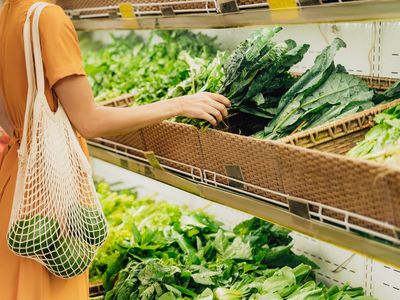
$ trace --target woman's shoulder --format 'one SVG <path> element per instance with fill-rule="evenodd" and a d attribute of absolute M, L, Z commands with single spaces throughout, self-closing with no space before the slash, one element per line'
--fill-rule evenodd
<path fill-rule="evenodd" d="M 52 5 L 47 7 L 43 10 L 43 11 L 40 17 L 40 19 L 41 27 L 45 26 L 47 27 L 56 26 L 62 24 L 70 24 L 71 22 L 70 18 L 66 15 L 64 11 L 60 6 L 56 5 Z"/>
<path fill-rule="evenodd" d="M 75 30 L 71 20 L 65 13 L 61 7 L 56 5 L 52 5 L 45 8 L 42 12 L 39 25 L 41 34 L 43 39 L 49 39 L 51 40 L 63 38 L 70 33 L 74 33 L 75 35 Z"/>

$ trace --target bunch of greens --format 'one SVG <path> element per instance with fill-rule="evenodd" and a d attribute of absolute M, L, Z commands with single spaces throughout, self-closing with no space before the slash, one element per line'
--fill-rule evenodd
<path fill-rule="evenodd" d="M 91 277 L 102 278 L 106 293 L 105 299 L 112 300 L 149 299 L 289 299 L 316 299 L 345 300 L 352 299 L 365 300 L 373 298 L 364 297 L 362 289 L 352 289 L 347 286 L 328 289 L 321 284 L 315 283 L 312 269 L 318 267 L 305 257 L 294 254 L 291 250 L 293 243 L 288 230 L 273 224 L 254 218 L 241 223 L 232 230 L 225 230 L 221 223 L 201 211 L 193 211 L 163 202 L 155 202 L 149 199 L 138 199 L 136 193 L 128 190 L 114 191 L 106 183 L 98 183 L 97 188 L 104 211 L 110 225 L 110 235 L 91 268 Z"/>
<path fill-rule="evenodd" d="M 181 52 L 186 51 L 188 55 L 204 59 L 208 65 L 215 56 L 218 48 L 215 39 L 201 33 L 195 33 L 184 30 L 178 31 L 153 31 L 145 42 L 133 32 L 124 37 L 118 37 L 112 36 L 112 43 L 96 51 L 88 50 L 84 52 L 84 59 L 85 69 L 94 92 L 96 101 L 104 101 L 128 93 L 134 93 L 137 105 L 155 102 L 165 97 L 170 87 L 176 86 L 189 77 L 189 69 L 187 63 L 179 57 Z"/>
<path fill-rule="evenodd" d="M 248 39 L 244 41 L 237 47 L 224 65 L 225 75 L 225 79 L 219 92 L 229 98 L 232 102 L 232 108 L 250 114 L 268 119 L 270 119 L 275 115 L 279 100 L 284 93 L 294 84 L 295 80 L 288 72 L 291 67 L 300 61 L 309 48 L 309 45 L 305 45 L 297 46 L 293 40 L 287 40 L 281 43 L 276 43 L 271 40 L 275 34 L 281 30 L 281 27 L 277 27 L 271 30 L 265 29 L 256 32 Z"/>
<path fill-rule="evenodd" d="M 216 93 L 221 86 L 224 75 L 223 64 L 225 60 L 225 52 L 218 52 L 213 60 L 210 62 L 202 58 L 192 57 L 186 52 L 182 52 L 179 57 L 186 62 L 189 68 L 189 77 L 178 85 L 170 88 L 165 98 L 167 99 L 184 95 L 194 94 L 200 92 L 207 92 Z M 210 123 L 200 120 L 183 117 L 177 117 L 173 120 L 177 122 L 190 124 L 202 129 L 209 127 Z"/>
<path fill-rule="evenodd" d="M 108 236 L 104 244 L 99 250 L 90 268 L 90 280 L 95 282 L 101 280 L 103 275 L 107 268 L 109 262 L 119 257 L 121 253 L 125 251 L 125 246 L 132 244 L 134 239 L 133 228 L 137 228 L 141 230 L 161 227 L 166 226 L 180 219 L 182 209 L 169 203 L 160 201 L 156 202 L 149 198 L 143 198 L 139 199 L 135 190 L 131 189 L 119 190 L 113 190 L 111 185 L 99 180 L 96 185 L 97 192 L 109 225 L 109 231 Z"/>
<path fill-rule="evenodd" d="M 383 162 L 391 166 L 400 167 L 400 105 L 397 105 L 386 110 L 382 113 L 376 116 L 374 120 L 376 124 L 366 135 L 364 140 L 360 142 L 352 149 L 346 155 L 353 158 L 358 158 Z"/>
<path fill-rule="evenodd" d="M 281 138 L 296 131 L 314 127 L 327 122 L 374 106 L 373 99 L 374 93 L 370 90 L 365 82 L 357 77 L 347 73 L 343 66 L 334 64 L 334 56 L 339 49 L 347 46 L 341 39 L 336 38 L 330 46 L 326 47 L 316 59 L 313 66 L 299 78 L 299 79 L 280 99 L 276 115 L 264 130 L 255 136 L 273 139 Z"/>

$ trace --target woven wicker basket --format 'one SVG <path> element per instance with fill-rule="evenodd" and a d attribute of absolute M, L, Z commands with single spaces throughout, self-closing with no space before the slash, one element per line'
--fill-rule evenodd
<path fill-rule="evenodd" d="M 107 139 L 100 142 L 102 145 L 114 148 L 121 151 L 126 152 L 129 154 L 135 155 L 140 157 L 144 157 L 144 153 L 133 150 L 127 149 L 124 147 L 119 147 L 112 143 L 107 143 L 107 140 L 115 143 L 123 145 L 142 151 L 146 151 L 146 149 L 142 130 L 137 130 L 139 131 L 129 133 L 124 135 L 115 136 L 109 137 L 107 137 Z"/>
<path fill-rule="evenodd" d="M 380 77 L 368 76 L 357 76 L 367 82 L 368 86 L 379 91 L 383 91 L 387 89 L 400 79 L 396 78 Z"/>
<path fill-rule="evenodd" d="M 282 169 L 285 173 L 281 176 L 285 179 L 285 189 L 287 193 L 310 199 L 318 199 L 318 202 L 327 201 L 335 206 L 395 225 L 400 228 L 400 181 L 396 181 L 400 175 L 400 171 L 391 169 L 376 163 L 350 159 L 336 155 L 323 155 L 319 152 L 305 152 L 297 148 L 294 150 L 281 151 L 281 156 L 284 162 L 290 163 Z M 375 116 L 390 107 L 400 104 L 400 99 L 390 103 L 384 104 L 328 124 L 283 138 L 281 142 L 328 153 L 344 155 L 360 141 L 374 124 L 373 120 Z M 300 181 L 292 179 L 305 173 L 310 178 L 304 177 Z M 298 167 L 307 156 L 308 164 Z M 360 225 L 376 230 L 375 226 L 366 226 L 362 222 Z M 332 201 L 338 201 L 339 207 Z M 311 188 L 318 185 L 318 190 Z"/>
<path fill-rule="evenodd" d="M 228 172 L 230 167 L 235 166 L 241 173 L 242 181 L 248 184 L 244 187 L 245 191 L 280 201 L 283 205 L 288 205 L 288 198 L 296 197 L 308 200 L 314 203 L 336 208 L 400 227 L 400 172 L 375 163 L 350 159 L 339 155 L 345 153 L 358 141 L 362 139 L 365 133 L 372 125 L 374 116 L 390 106 L 400 103 L 400 100 L 383 105 L 318 128 L 288 137 L 278 142 L 254 139 L 212 129 L 202 132 L 191 126 L 166 121 L 158 125 L 151 126 L 132 134 L 110 138 L 115 142 L 145 151 L 152 151 L 160 157 L 160 163 L 189 174 L 191 165 L 205 171 L 206 179 L 225 185 L 232 185 L 232 181 L 226 177 L 232 177 Z M 395 233 L 366 221 L 354 219 L 325 207 L 323 212 L 319 211 L 321 206 L 310 204 L 310 210 L 341 221 L 348 219 L 350 223 L 378 231 L 393 237 Z M 391 85 L 391 80 L 375 80 L 375 88 L 384 89 Z M 365 80 L 372 82 L 373 78 L 366 76 Z"/>
<path fill-rule="evenodd" d="M 400 172 L 380 165 L 364 161 L 353 160 L 343 156 L 282 144 L 279 151 L 281 162 L 281 172 L 285 193 L 294 196 L 354 213 L 396 226 L 400 229 L 400 199 L 399 195 L 400 187 L 400 181 L 395 182 L 392 177 L 399 178 Z M 351 223 L 395 237 L 395 233 L 384 229 L 369 222 L 349 219 Z M 338 220 L 345 221 L 346 216 L 328 209 L 322 214 Z M 318 211 L 317 206 L 310 205 L 311 211 Z"/>
<path fill-rule="evenodd" d="M 140 130 L 138 131 L 129 133 L 124 135 L 108 137 L 106 139 L 112 142 L 125 145 L 139 150 L 144 151 L 145 147 L 142 131 Z M 134 101 L 134 94 L 127 94 L 110 100 L 99 103 L 99 105 L 103 106 L 114 107 L 129 107 Z M 100 141 L 102 142 L 96 141 L 96 142 L 108 147 L 115 148 L 115 146 L 113 143 L 109 143 L 105 140 Z M 139 153 L 136 151 L 131 151 L 127 150 L 128 153 L 139 156 L 144 157 L 143 154 Z M 126 151 L 126 150 L 121 148 L 117 150 Z"/>
<path fill-rule="evenodd" d="M 282 179 L 280 173 L 279 156 L 278 149 L 274 142 L 259 140 L 211 129 L 204 132 L 200 133 L 201 148 L 203 152 L 204 166 L 205 170 L 226 176 L 232 177 L 226 169 L 230 166 L 237 166 L 240 170 L 242 178 L 241 181 L 270 190 L 278 192 L 284 192 Z M 271 193 L 265 190 L 261 190 L 250 187 L 246 187 L 246 191 L 287 203 L 286 199 Z M 225 185 L 229 185 L 228 179 L 223 177 L 214 178 L 211 172 L 208 180 L 214 180 Z"/>
<path fill-rule="evenodd" d="M 166 165 L 184 172 L 190 173 L 191 171 L 190 166 L 194 166 L 199 168 L 203 168 L 203 161 L 199 135 L 199 131 L 195 127 L 188 125 L 166 121 L 156 125 L 147 127 L 142 130 L 146 151 L 153 151 L 156 155 L 169 159 L 167 160 L 160 159 L 160 162 Z M 174 163 L 173 161 L 179 162 L 179 164 Z M 190 165 L 186 167 L 184 164 Z"/>
<path fill-rule="evenodd" d="M 389 103 L 380 105 L 367 110 L 341 119 L 315 128 L 294 134 L 281 139 L 280 141 L 284 143 L 309 148 L 316 149 L 321 151 L 339 154 L 345 154 L 356 145 L 356 143 L 363 139 L 366 133 L 374 124 L 373 120 L 375 116 L 390 107 L 400 104 L 400 99 Z"/>
<path fill-rule="evenodd" d="M 347 222 L 379 232 L 395 238 L 395 233 L 371 222 L 346 216 L 346 214 L 337 212 L 335 208 L 396 226 L 400 228 L 400 182 L 392 178 L 400 178 L 400 172 L 374 163 L 354 160 L 341 156 L 266 140 L 257 140 L 252 138 L 239 136 L 224 132 L 211 130 L 201 135 L 201 144 L 204 156 L 205 169 L 226 176 L 226 165 L 235 165 L 240 167 L 243 177 L 243 181 L 249 184 L 245 190 L 261 196 L 267 197 L 287 203 L 289 199 L 300 198 L 310 201 L 309 210 L 342 222 Z M 226 178 L 218 176 L 212 179 L 221 184 L 229 184 Z M 285 197 L 263 190 L 268 189 L 288 196 Z M 327 206 L 321 211 L 321 204 Z M 251 185 L 258 186 L 254 189 Z"/>

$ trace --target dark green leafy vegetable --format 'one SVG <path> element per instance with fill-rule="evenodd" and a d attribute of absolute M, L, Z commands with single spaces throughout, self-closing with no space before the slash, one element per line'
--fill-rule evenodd
<path fill-rule="evenodd" d="M 305 45 L 297 46 L 293 40 L 287 40 L 278 44 L 271 41 L 272 37 L 283 28 L 277 27 L 271 30 L 265 29 L 258 31 L 248 39 L 241 43 L 234 51 L 224 66 L 226 77 L 219 92 L 228 97 L 232 102 L 232 108 L 249 114 L 265 118 L 270 119 L 276 114 L 276 110 L 280 98 L 289 88 L 296 81 L 288 72 L 290 68 L 301 60 L 308 49 L 310 45 Z"/>
<path fill-rule="evenodd" d="M 370 108 L 379 103 L 391 101 L 400 97 L 400 82 L 396 83 L 384 93 L 379 94 L 369 89 L 366 83 L 358 77 L 348 74 L 343 66 L 334 64 L 334 58 L 337 51 L 347 45 L 340 39 L 336 38 L 331 45 L 324 49 L 321 54 L 317 57 L 312 67 L 300 77 L 298 81 L 278 100 L 279 104 L 276 110 L 272 111 L 275 115 L 270 123 L 266 126 L 264 130 L 254 135 L 260 138 L 278 139 L 298 131 L 304 130 L 316 127 L 323 124 Z"/>
<path fill-rule="evenodd" d="M 372 99 L 374 94 L 363 80 L 346 72 L 343 66 L 335 66 L 334 59 L 336 52 L 347 45 L 340 39 L 336 38 L 331 45 L 324 49 L 321 54 L 317 57 L 313 66 L 305 73 L 300 78 L 281 98 L 278 105 L 277 114 L 264 130 L 256 135 L 257 137 L 275 139 L 283 137 L 297 131 L 315 127 L 322 124 L 353 113 L 367 109 L 374 106 Z"/>

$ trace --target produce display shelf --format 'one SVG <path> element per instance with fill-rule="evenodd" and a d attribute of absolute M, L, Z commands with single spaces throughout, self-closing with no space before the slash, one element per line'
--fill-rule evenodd
<path fill-rule="evenodd" d="M 227 28 L 284 24 L 298 24 L 381 20 L 391 20 L 400 19 L 400 1 L 392 0 L 385 0 L 375 1 L 367 0 L 326 3 L 322 1 L 297 1 L 299 7 L 288 9 L 268 9 L 267 1 L 254 4 L 238 4 L 238 11 L 230 13 L 220 13 L 218 1 L 202 0 L 187 1 L 173 2 L 166 1 L 139 3 L 133 3 L 133 13 L 130 18 L 122 18 L 118 5 L 83 8 L 66 9 L 67 14 L 73 19 L 76 29 L 85 31 L 107 29 L 180 29 Z M 188 5 L 189 9 L 172 9 L 175 3 Z M 300 6 L 304 2 L 314 3 L 315 5 Z M 159 7 L 149 11 L 144 7 Z M 196 4 L 198 8 L 190 8 L 190 4 Z"/>
<path fill-rule="evenodd" d="M 350 223 L 351 219 L 358 218 L 370 222 L 375 222 L 380 226 L 385 227 L 389 230 L 394 230 L 391 225 L 373 220 L 348 212 L 316 203 L 321 208 L 316 212 L 310 212 L 310 218 L 305 218 L 290 212 L 288 206 L 278 201 L 268 198 L 237 188 L 237 184 L 246 185 L 246 183 L 233 178 L 227 178 L 232 182 L 236 182 L 236 185 L 224 185 L 212 179 L 222 175 L 204 170 L 199 173 L 192 172 L 185 174 L 179 169 L 175 169 L 170 166 L 161 164 L 145 158 L 147 154 L 139 150 L 108 141 L 104 144 L 101 138 L 94 141 L 89 141 L 89 147 L 91 156 L 165 183 L 212 201 L 234 208 L 281 225 L 310 236 L 339 246 L 391 265 L 396 267 L 400 267 L 400 249 L 389 245 L 366 238 L 352 232 L 354 230 L 381 239 L 398 243 L 399 241 L 369 229 Z M 331 210 L 346 214 L 345 221 L 341 222 L 323 214 L 327 210 Z M 198 172 L 198 168 L 193 166 L 192 170 Z M 253 189 L 258 187 L 252 186 Z"/>
<path fill-rule="evenodd" d="M 103 295 L 104 295 L 104 290 L 103 286 L 101 282 L 97 282 L 95 283 L 90 283 L 89 287 L 89 291 L 90 297 L 99 297 Z"/>
<path fill-rule="evenodd" d="M 99 103 L 97 104 L 101 106 L 114 107 L 127 107 L 131 105 L 134 101 L 134 98 L 135 94 L 127 94 L 116 98 L 105 101 Z"/>

